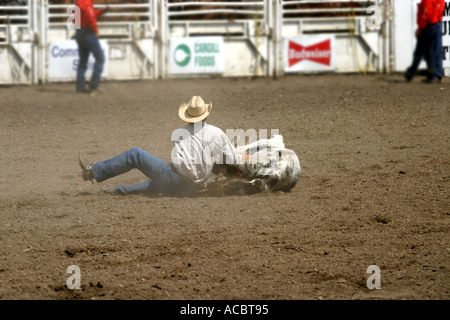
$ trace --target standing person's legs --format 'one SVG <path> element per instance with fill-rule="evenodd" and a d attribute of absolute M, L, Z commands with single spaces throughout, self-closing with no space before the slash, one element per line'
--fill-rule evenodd
<path fill-rule="evenodd" d="M 429 50 L 429 44 L 428 46 L 429 41 L 428 37 L 429 35 L 428 28 L 426 28 L 421 31 L 418 38 L 413 56 L 413 60 L 411 65 L 410 66 L 405 72 L 404 76 L 409 82 L 414 77 L 417 71 L 419 65 L 422 60 L 427 52 L 428 48 Z"/>
<path fill-rule="evenodd" d="M 442 21 L 437 23 L 437 27 L 438 31 L 436 45 L 436 60 L 435 75 L 440 81 L 443 76 L 443 58 L 442 39 L 443 35 L 442 26 Z"/>
<path fill-rule="evenodd" d="M 425 55 L 426 63 L 427 61 L 428 70 L 426 82 L 432 82 L 438 78 L 442 77 L 442 70 L 440 73 L 438 69 L 439 68 L 439 64 L 438 60 L 440 56 L 438 52 L 438 46 L 439 38 L 442 38 L 441 32 L 441 26 L 435 23 L 434 25 L 427 27 L 428 35 L 427 40 L 428 38 L 428 44 L 427 42 L 428 47 Z M 440 76 L 437 75 L 440 74 Z"/>
<path fill-rule="evenodd" d="M 91 31 L 86 37 L 87 44 L 95 59 L 95 60 L 89 86 L 92 91 L 99 88 L 101 78 L 101 74 L 102 74 L 105 61 L 105 57 L 99 41 L 97 36 Z"/>
<path fill-rule="evenodd" d="M 86 30 L 82 29 L 76 31 L 76 40 L 78 48 L 78 57 L 79 57 L 77 69 L 76 82 L 76 92 L 85 92 L 86 88 L 85 87 L 85 75 L 87 68 L 89 55 L 90 53 L 89 48 L 86 44 L 85 38 L 86 34 Z"/>

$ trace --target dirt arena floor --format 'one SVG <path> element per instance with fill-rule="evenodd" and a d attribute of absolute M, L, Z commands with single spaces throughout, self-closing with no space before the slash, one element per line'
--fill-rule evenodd
<path fill-rule="evenodd" d="M 235 299 L 291 300 L 450 299 L 449 245 L 450 81 L 447 77 L 442 84 L 422 84 L 419 77 L 407 85 L 399 75 L 315 75 L 249 79 L 181 79 L 134 82 L 107 82 L 102 85 L 106 92 L 94 96 L 75 94 L 73 83 L 0 87 L 0 223 L 0 300 L 33 299 L 63 300 L 68 299 L 228 300 Z M 93 184 L 82 180 L 77 160 L 79 149 L 92 161 L 101 161 L 133 147 L 140 147 L 167 161 L 171 158 L 171 132 L 183 124 L 177 115 L 179 105 L 190 100 L 194 94 L 214 103 L 209 122 L 223 129 L 277 129 L 284 137 L 286 146 L 297 153 L 302 167 L 301 179 L 291 192 L 239 196 L 183 198 L 108 195 L 103 192 L 103 186 L 142 181 L 146 179 L 139 171 L 133 171 L 105 182 Z M 81 290 L 67 288 L 68 267 L 73 265 L 80 268 Z M 380 289 L 369 289 L 367 268 L 373 264 L 380 268 Z"/>

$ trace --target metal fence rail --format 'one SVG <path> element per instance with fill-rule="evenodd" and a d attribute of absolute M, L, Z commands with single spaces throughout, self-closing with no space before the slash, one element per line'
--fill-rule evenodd
<path fill-rule="evenodd" d="M 20 1 L 18 0 L 4 1 L 0 1 L 0 83 L 31 83 L 32 81 L 35 53 L 34 41 L 33 10 L 32 2 L 24 0 Z"/>
<path fill-rule="evenodd" d="M 159 26 L 158 0 L 142 0 L 138 3 L 126 3 L 94 4 L 95 9 L 110 8 L 107 12 L 98 19 L 97 24 L 99 28 L 100 40 L 108 43 L 109 53 L 109 60 L 114 63 L 109 63 L 107 79 L 152 79 L 158 77 L 156 38 Z M 44 46 L 47 51 L 52 42 L 71 40 L 75 32 L 67 27 L 67 20 L 73 13 L 68 9 L 71 4 L 46 4 L 44 22 L 47 28 Z M 48 73 L 41 77 L 48 81 Z M 49 57 L 47 52 L 44 57 Z M 61 81 L 65 79 L 57 79 Z"/>
<path fill-rule="evenodd" d="M 147 21 L 151 23 L 157 17 L 154 17 L 155 12 L 152 11 L 149 5 L 149 1 L 145 4 L 125 4 L 95 5 L 95 9 L 102 9 L 109 7 L 111 10 L 98 20 L 100 24 L 107 22 L 116 22 L 137 21 Z M 48 16 L 50 25 L 65 24 L 70 15 L 67 11 L 68 5 L 50 4 L 49 7 L 49 12 Z"/>
<path fill-rule="evenodd" d="M 235 19 L 253 19 L 255 15 L 262 19 L 266 18 L 264 9 L 265 3 L 264 1 L 243 2 L 223 2 L 213 1 L 209 2 L 205 1 L 199 2 L 169 2 L 167 5 L 169 17 L 183 17 L 192 20 L 196 15 L 197 19 L 200 15 L 202 19 L 226 20 Z"/>
<path fill-rule="evenodd" d="M 263 33 L 267 30 L 267 26 L 271 25 L 272 20 L 271 13 L 271 1 L 265 0 L 261 0 L 249 2 L 220 2 L 212 0 L 211 1 L 189 2 L 180 2 L 172 0 L 165 0 L 162 12 L 163 19 L 162 26 L 168 30 L 182 26 L 184 29 L 184 36 L 188 36 L 198 34 L 214 34 L 228 36 L 242 35 L 246 34 L 245 26 L 249 24 L 258 24 L 259 29 L 264 28 Z M 175 31 L 168 36 L 177 36 L 180 34 Z"/>
<path fill-rule="evenodd" d="M 386 30 L 388 21 L 384 21 L 383 29 L 369 30 L 366 23 L 368 18 L 372 13 L 371 6 L 377 4 L 377 9 L 386 6 L 378 0 L 311 0 L 307 1 L 295 0 L 279 0 L 275 8 L 276 18 L 275 36 L 278 50 L 282 47 L 281 43 L 285 38 L 325 35 L 333 35 L 336 40 L 336 48 L 340 52 L 335 72 L 357 72 L 382 71 L 385 65 L 384 44 L 382 35 Z M 276 74 L 282 74 L 282 51 L 276 50 Z"/>
<path fill-rule="evenodd" d="M 271 46 L 270 37 L 273 21 L 272 0 L 242 1 L 187 1 L 165 0 L 161 9 L 162 57 L 167 57 L 170 41 L 175 38 L 186 37 L 218 36 L 224 38 L 226 55 L 226 66 L 223 76 L 250 75 L 266 75 L 270 73 L 271 65 Z M 162 64 L 162 77 L 169 77 L 167 58 Z"/>
<path fill-rule="evenodd" d="M 367 30 L 366 21 L 372 13 L 367 9 L 375 4 L 388 12 L 390 0 L 197 0 L 139 0 L 131 1 L 109 0 L 109 11 L 98 20 L 101 41 L 108 44 L 108 68 L 107 79 L 151 79 L 180 76 L 169 72 L 170 46 L 171 42 L 186 38 L 197 38 L 220 37 L 224 43 L 225 68 L 220 76 L 263 76 L 286 73 L 283 69 L 284 42 L 289 38 L 328 35 L 335 36 L 338 50 L 339 61 L 335 72 L 385 71 L 389 58 L 389 15 L 383 15 L 381 30 Z M 70 77 L 66 79 L 50 79 L 49 72 L 50 47 L 56 43 L 72 40 L 75 32 L 67 27 L 67 22 L 72 13 L 67 11 L 71 1 L 63 0 L 0 0 L 0 83 L 34 83 L 52 81 L 73 81 Z M 106 8 L 107 4 L 100 0 L 94 2 L 96 9 Z M 188 76 L 199 76 L 193 73 Z"/>
<path fill-rule="evenodd" d="M 363 0 L 329 0 L 319 1 L 284 0 L 282 2 L 283 16 L 284 18 L 295 17 L 318 17 L 322 16 L 331 17 L 341 16 L 350 13 L 354 13 L 357 15 L 361 15 L 365 16 L 367 13 L 367 8 L 374 3 L 373 1 Z"/>
<path fill-rule="evenodd" d="M 19 6 L 15 5 L 0 6 L 0 43 L 9 43 L 11 39 L 11 25 L 14 25 L 16 27 L 26 28 L 31 27 L 31 13 L 30 4 L 24 4 Z"/>
<path fill-rule="evenodd" d="M 123 37 L 123 34 L 111 33 L 109 27 L 118 26 L 127 26 L 139 24 L 151 32 L 155 32 L 158 26 L 158 13 L 156 1 L 152 0 L 143 0 L 147 3 L 135 4 L 111 4 L 107 5 L 103 4 L 99 5 L 95 5 L 95 9 L 104 9 L 109 6 L 109 11 L 100 18 L 97 23 L 100 28 L 105 32 L 100 36 L 105 37 L 113 37 L 117 36 L 119 38 Z M 67 27 L 67 20 L 71 15 L 73 13 L 66 13 L 70 5 L 50 4 L 49 3 L 46 17 L 48 27 L 50 28 Z M 127 39 L 132 34 L 127 33 Z"/>

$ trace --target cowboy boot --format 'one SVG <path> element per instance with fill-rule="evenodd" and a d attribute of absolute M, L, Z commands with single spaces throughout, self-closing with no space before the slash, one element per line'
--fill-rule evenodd
<path fill-rule="evenodd" d="M 81 174 L 84 180 L 85 181 L 89 180 L 93 183 L 94 183 L 93 180 L 95 179 L 92 166 L 93 164 L 86 160 L 81 153 L 82 152 L 79 152 L 78 157 L 78 161 L 81 168 L 82 169 L 82 173 Z"/>

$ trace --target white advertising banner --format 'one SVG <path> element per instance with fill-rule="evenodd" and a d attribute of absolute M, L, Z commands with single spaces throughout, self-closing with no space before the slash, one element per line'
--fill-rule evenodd
<path fill-rule="evenodd" d="M 446 0 L 446 5 L 445 9 L 442 23 L 443 25 L 443 40 L 442 44 L 443 48 L 443 64 L 444 72 L 446 76 L 450 76 L 450 0 Z"/>
<path fill-rule="evenodd" d="M 77 44 L 75 40 L 68 41 L 53 42 L 50 46 L 48 61 L 49 63 L 48 73 L 49 79 L 76 79 L 77 66 L 79 61 Z M 108 45 L 106 41 L 100 39 L 100 44 L 105 56 L 105 62 L 102 74 L 102 77 L 107 77 L 108 63 Z M 86 77 L 90 78 L 95 60 L 91 52 L 88 63 L 88 68 L 86 72 Z"/>
<path fill-rule="evenodd" d="M 172 38 L 170 41 L 169 58 L 169 74 L 194 74 L 223 73 L 225 69 L 225 61 L 224 42 L 222 37 L 192 37 L 188 38 Z"/>
<path fill-rule="evenodd" d="M 334 71 L 335 69 L 334 55 L 335 39 L 333 36 L 313 36 L 309 37 L 304 37 L 286 38 L 284 41 L 284 71 L 287 72 L 310 71 Z"/>

